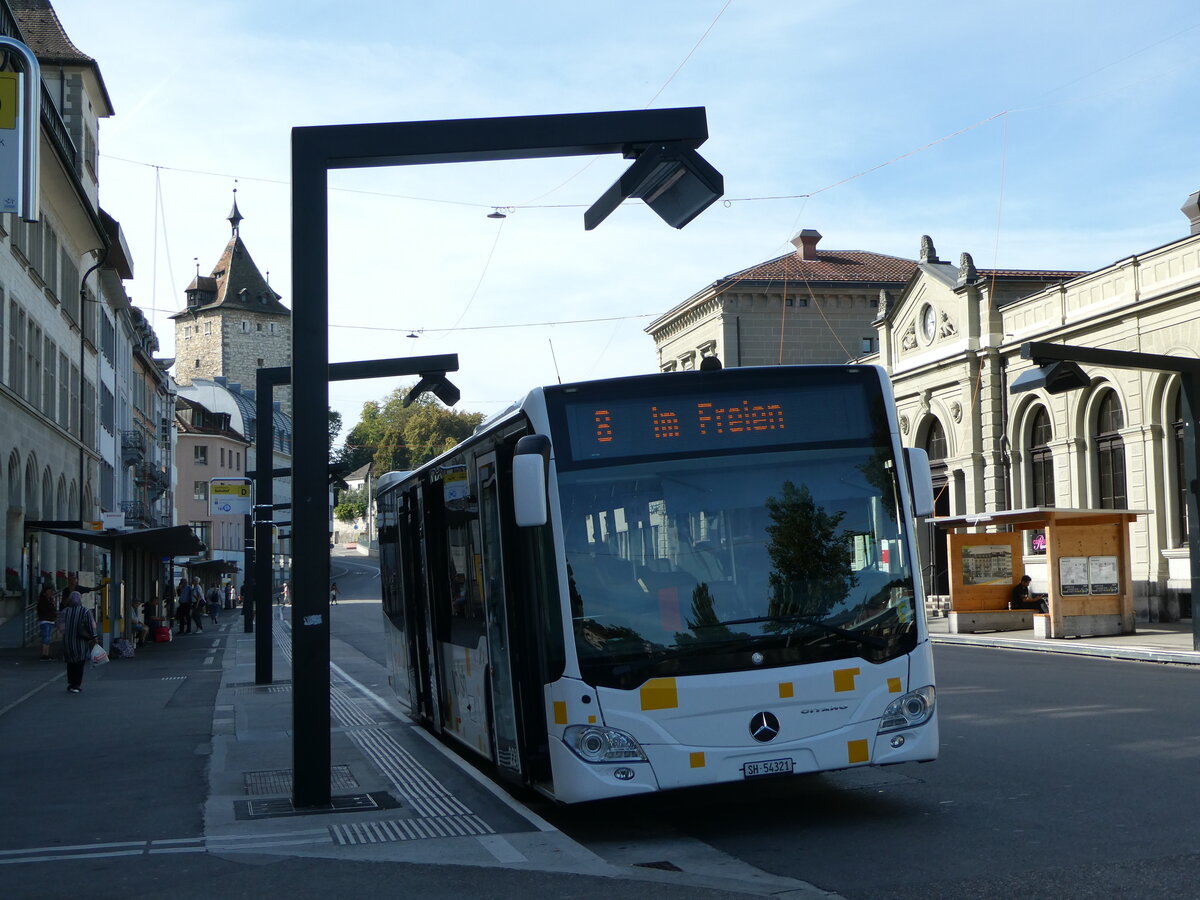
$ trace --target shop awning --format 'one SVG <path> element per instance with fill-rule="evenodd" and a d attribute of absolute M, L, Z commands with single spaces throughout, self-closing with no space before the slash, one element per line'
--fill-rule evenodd
<path fill-rule="evenodd" d="M 189 526 L 183 525 L 157 528 L 99 531 L 77 528 L 59 528 L 27 524 L 28 530 L 36 530 L 110 550 L 119 549 L 139 549 L 154 555 L 166 557 L 175 556 L 193 556 L 205 551 L 206 547 Z"/>

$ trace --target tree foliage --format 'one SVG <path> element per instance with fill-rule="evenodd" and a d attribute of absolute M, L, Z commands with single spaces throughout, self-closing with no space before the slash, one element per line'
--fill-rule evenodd
<path fill-rule="evenodd" d="M 808 487 L 786 480 L 782 486 L 782 497 L 767 497 L 766 505 L 772 524 L 765 529 L 769 537 L 768 552 L 773 568 L 768 577 L 771 590 L 770 613 L 774 616 L 825 616 L 836 603 L 841 602 L 857 581 L 852 569 L 853 555 L 850 532 L 838 528 L 844 516 L 844 512 L 830 513 L 816 503 Z"/>
<path fill-rule="evenodd" d="M 334 515 L 337 520 L 345 522 L 351 522 L 366 517 L 366 500 L 365 491 L 361 488 L 341 492 L 337 504 L 334 508 Z"/>
<path fill-rule="evenodd" d="M 371 461 L 375 474 L 413 469 L 454 446 L 469 436 L 483 419 L 482 414 L 449 409 L 427 394 L 405 409 L 402 401 L 412 386 L 408 385 L 394 390 L 381 401 L 369 401 L 364 404 L 359 422 L 349 431 L 338 459 L 351 472 Z"/>

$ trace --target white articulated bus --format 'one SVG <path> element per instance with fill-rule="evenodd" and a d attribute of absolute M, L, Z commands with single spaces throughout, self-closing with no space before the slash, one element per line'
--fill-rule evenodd
<path fill-rule="evenodd" d="M 698 785 L 863 766 L 934 760 L 938 751 L 933 665 L 917 562 L 914 518 L 932 514 L 929 466 L 923 451 L 901 448 L 890 384 L 883 370 L 873 366 L 796 366 L 657 374 L 539 388 L 449 452 L 414 471 L 384 475 L 379 488 L 382 587 L 393 685 L 423 726 L 492 763 L 498 775 L 568 803 Z"/>

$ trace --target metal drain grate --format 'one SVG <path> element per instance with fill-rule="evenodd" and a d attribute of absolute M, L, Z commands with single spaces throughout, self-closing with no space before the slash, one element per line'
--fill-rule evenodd
<path fill-rule="evenodd" d="M 244 792 L 249 795 L 290 794 L 293 789 L 293 769 L 279 769 L 244 773 Z M 352 774 L 348 765 L 331 766 L 330 775 L 330 790 L 351 790 L 360 786 Z"/>
<path fill-rule="evenodd" d="M 234 802 L 235 818 L 241 820 L 369 811 L 398 808 L 399 804 L 385 792 L 336 796 L 331 798 L 331 802 L 326 806 L 297 809 L 290 798 L 272 798 L 238 801 Z"/>

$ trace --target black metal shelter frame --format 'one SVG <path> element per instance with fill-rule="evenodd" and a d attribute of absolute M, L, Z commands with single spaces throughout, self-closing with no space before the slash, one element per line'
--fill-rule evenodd
<path fill-rule="evenodd" d="M 653 185 L 621 185 L 623 196 L 642 196 L 659 215 L 678 228 L 721 194 L 722 186 L 706 173 L 710 188 L 696 188 L 693 175 L 681 170 L 668 171 L 664 166 L 687 166 L 691 154 L 662 154 L 662 148 L 692 151 L 708 138 L 707 120 L 703 107 L 438 121 L 299 127 L 292 130 L 293 393 L 295 397 L 293 475 L 293 717 L 294 807 L 327 807 L 330 803 L 330 713 L 329 574 L 327 489 L 329 349 L 328 171 L 334 169 L 544 158 L 619 153 L 634 160 L 648 150 L 664 160 L 653 168 Z M 661 209 L 663 200 L 691 205 L 686 209 Z M 690 195 L 684 198 L 673 197 L 676 187 Z"/>

